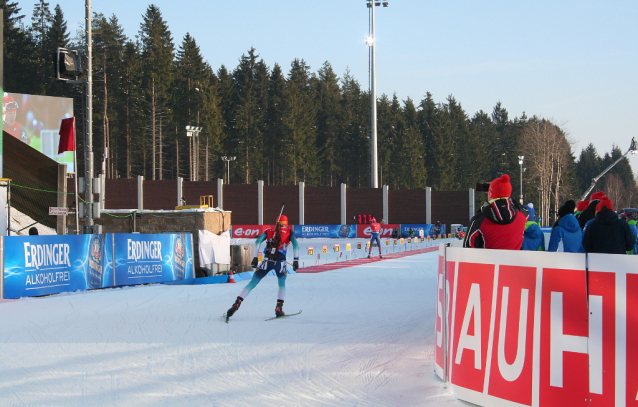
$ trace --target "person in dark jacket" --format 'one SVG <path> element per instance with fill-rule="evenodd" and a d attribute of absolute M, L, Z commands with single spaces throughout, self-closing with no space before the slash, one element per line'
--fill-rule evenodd
<path fill-rule="evenodd" d="M 545 251 L 545 243 L 544 234 L 536 221 L 535 216 L 535 211 L 533 203 L 529 203 L 525 208 L 527 209 L 529 215 L 528 220 L 525 225 L 524 238 L 522 250 L 539 251 Z"/>
<path fill-rule="evenodd" d="M 579 201 L 576 205 L 576 210 L 574 215 L 577 217 L 585 210 L 588 208 L 590 201 L 586 200 L 584 201 Z"/>
<path fill-rule="evenodd" d="M 587 253 L 596 253 L 625 254 L 634 248 L 634 240 L 633 235 L 629 226 L 626 222 L 618 218 L 617 214 L 614 212 L 611 200 L 605 197 L 599 203 L 596 208 L 596 217 L 587 227 L 584 234 L 583 243 L 583 247 Z"/>
<path fill-rule="evenodd" d="M 585 252 L 582 244 L 583 238 L 583 232 L 574 214 L 574 210 L 577 206 L 573 200 L 569 200 L 558 210 L 558 218 L 552 230 L 548 247 L 548 251 L 557 252 L 561 240 L 563 243 L 563 252 L 581 253 Z"/>
<path fill-rule="evenodd" d="M 475 248 L 521 250 L 524 238 L 525 224 L 529 215 L 524 207 L 513 202 L 510 197 L 512 189 L 509 175 L 505 174 L 492 181 L 488 190 L 488 202 L 482 207 L 480 212 L 471 219 L 470 225 L 463 244 L 464 247 Z"/>
<path fill-rule="evenodd" d="M 596 214 L 596 208 L 599 202 L 601 197 L 605 196 L 605 194 L 602 190 L 591 195 L 591 199 L 588 205 L 587 209 L 583 210 L 577 217 L 580 226 L 584 231 L 586 223 L 590 220 L 595 218 Z"/>

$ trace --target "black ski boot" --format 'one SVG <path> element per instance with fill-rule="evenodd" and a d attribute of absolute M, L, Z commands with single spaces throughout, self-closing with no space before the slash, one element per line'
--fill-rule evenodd
<path fill-rule="evenodd" d="M 283 312 L 283 305 L 284 301 L 282 300 L 277 300 L 277 304 L 275 310 L 276 317 L 280 317 L 285 316 L 285 312 Z"/>
<path fill-rule="evenodd" d="M 228 308 L 227 315 L 227 319 L 231 317 L 239 308 L 243 300 L 243 298 L 239 296 L 238 296 L 235 302 L 229 310 Z"/>

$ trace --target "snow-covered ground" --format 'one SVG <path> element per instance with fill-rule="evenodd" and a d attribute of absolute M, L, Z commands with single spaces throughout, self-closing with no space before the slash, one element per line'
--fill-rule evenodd
<path fill-rule="evenodd" d="M 436 274 L 438 251 L 313 274 L 293 274 L 288 277 L 285 310 L 290 313 L 303 309 L 302 315 L 272 321 L 263 321 L 274 315 L 277 288 L 276 277 L 266 277 L 252 292 L 228 324 L 222 321 L 222 316 L 246 283 L 203 285 L 152 285 L 72 293 L 47 297 L 0 302 L 0 405 L 69 406 L 468 406 L 456 398 L 433 373 Z"/>

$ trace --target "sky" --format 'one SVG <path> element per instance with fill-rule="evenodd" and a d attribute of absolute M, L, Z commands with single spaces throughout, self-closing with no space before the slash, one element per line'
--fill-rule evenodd
<path fill-rule="evenodd" d="M 574 143 L 573 151 L 577 158 L 582 149 L 592 142 L 601 156 L 617 145 L 625 153 L 638 127 L 634 114 L 636 106 L 638 59 L 638 4 L 633 0 L 606 2 L 589 0 L 485 1 L 461 0 L 450 1 L 390 0 L 389 7 L 376 7 L 376 54 L 377 94 L 396 95 L 400 101 L 409 98 L 418 103 L 430 92 L 436 102 L 445 102 L 450 94 L 460 103 L 470 117 L 480 110 L 491 113 L 497 102 L 501 102 L 511 118 L 527 115 L 551 119 L 565 130 Z M 367 90 L 369 81 L 369 52 L 365 41 L 369 33 L 369 13 L 364 0 L 279 0 L 191 1 L 157 0 L 153 3 L 134 1 L 92 1 L 92 10 L 108 17 L 116 14 L 127 36 L 132 39 L 138 34 L 143 15 L 150 4 L 158 5 L 178 47 L 187 32 L 196 39 L 205 60 L 216 70 L 223 64 L 230 70 L 236 67 L 241 56 L 253 47 L 270 68 L 277 62 L 287 73 L 294 58 L 306 60 L 314 73 L 327 61 L 341 78 L 347 71 Z M 72 34 L 84 27 L 85 2 L 81 0 L 64 0 L 50 3 L 51 9 L 60 4 Z M 30 22 L 34 1 L 19 0 L 26 22 Z M 638 175 L 638 154 L 628 159 Z"/>
<path fill-rule="evenodd" d="M 0 301 L 0 360 L 0 405 L 93 406 L 269 406 L 466 406 L 434 374 L 434 358 L 438 251 L 365 263 L 353 267 L 317 273 L 292 274 L 287 277 L 284 310 L 290 314 L 302 309 L 301 315 L 274 321 L 263 321 L 273 316 L 277 292 L 277 279 L 267 275 L 246 299 L 227 325 L 221 317 L 248 281 L 233 284 L 163 285 L 158 284 L 70 293 L 36 298 Z"/>

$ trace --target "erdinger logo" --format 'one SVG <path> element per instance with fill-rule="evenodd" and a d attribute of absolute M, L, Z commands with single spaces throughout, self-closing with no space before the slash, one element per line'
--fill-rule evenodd
<path fill-rule="evenodd" d="M 102 266 L 103 244 L 101 235 L 92 235 L 89 248 L 89 256 L 87 276 L 87 288 L 101 288 L 102 284 L 103 270 Z"/>
<path fill-rule="evenodd" d="M 252 229 L 246 228 L 246 229 L 239 227 L 233 230 L 233 236 L 236 237 L 256 237 L 260 234 L 260 230 L 258 229 Z"/>
<path fill-rule="evenodd" d="M 175 236 L 174 247 L 174 275 L 176 280 L 183 280 L 185 272 L 184 247 L 184 236 L 182 234 Z"/>
<path fill-rule="evenodd" d="M 102 252 L 102 248 L 99 240 L 97 239 L 93 239 L 91 246 L 91 255 L 93 260 L 97 262 L 99 262 L 101 259 Z"/>

